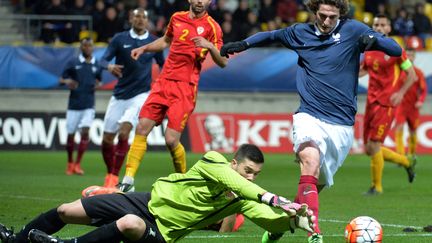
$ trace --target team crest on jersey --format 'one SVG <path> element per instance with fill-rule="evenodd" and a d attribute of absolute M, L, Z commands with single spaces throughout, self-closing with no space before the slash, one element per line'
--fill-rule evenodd
<path fill-rule="evenodd" d="M 390 56 L 386 55 L 384 55 L 385 62 L 386 60 L 387 62 L 390 58 Z"/>
<path fill-rule="evenodd" d="M 341 33 L 335 33 L 337 34 L 333 33 L 332 36 L 332 37 L 334 40 L 334 42 L 340 42 L 341 35 L 339 34 Z"/>
<path fill-rule="evenodd" d="M 204 27 L 200 26 L 198 28 L 197 26 L 197 31 L 198 35 L 201 35 L 204 31 Z"/>

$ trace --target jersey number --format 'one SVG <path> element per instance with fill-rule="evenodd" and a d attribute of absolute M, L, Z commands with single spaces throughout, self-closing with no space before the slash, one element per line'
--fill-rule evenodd
<path fill-rule="evenodd" d="M 183 33 L 179 38 L 180 40 L 185 41 L 186 40 L 186 36 L 189 34 L 189 30 L 187 29 L 183 29 L 182 32 Z"/>

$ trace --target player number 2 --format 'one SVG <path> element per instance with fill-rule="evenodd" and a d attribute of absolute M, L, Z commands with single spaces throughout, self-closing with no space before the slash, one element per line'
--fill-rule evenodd
<path fill-rule="evenodd" d="M 184 29 L 182 30 L 183 34 L 179 37 L 180 40 L 185 41 L 186 40 L 186 36 L 189 34 L 189 30 L 188 29 Z"/>

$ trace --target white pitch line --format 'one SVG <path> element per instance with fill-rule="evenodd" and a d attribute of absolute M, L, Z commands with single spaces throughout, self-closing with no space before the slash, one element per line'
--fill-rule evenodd
<path fill-rule="evenodd" d="M 242 234 L 234 233 L 236 234 L 220 235 L 193 235 L 187 236 L 184 238 L 195 239 L 218 238 L 260 238 L 263 236 L 261 235 L 253 235 L 249 234 L 247 235 L 240 235 Z M 419 234 L 407 233 L 388 234 L 384 233 L 385 237 L 431 237 L 432 239 L 432 234 L 424 233 Z M 324 234 L 325 238 L 329 237 L 338 238 L 344 237 L 344 235 L 342 234 Z M 290 235 L 286 237 L 293 238 L 302 238 L 306 236 L 302 235 L 296 235 L 290 234 Z"/>
<path fill-rule="evenodd" d="M 424 228 L 420 226 L 402 225 L 394 224 L 390 224 L 380 223 L 382 226 L 398 228 L 408 228 L 408 227 L 416 229 L 422 229 Z M 331 219 L 319 219 L 319 221 L 327 222 L 338 223 L 348 224 L 348 222 L 347 221 Z"/>
<path fill-rule="evenodd" d="M 1 194 L 0 193 L 0 197 L 5 197 L 17 199 L 30 200 L 50 201 L 57 202 L 62 201 L 59 199 L 50 198 L 38 197 L 31 196 L 19 195 Z"/>

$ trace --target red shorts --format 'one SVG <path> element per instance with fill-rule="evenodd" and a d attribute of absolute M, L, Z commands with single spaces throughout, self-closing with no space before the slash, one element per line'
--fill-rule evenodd
<path fill-rule="evenodd" d="M 366 110 L 364 118 L 364 132 L 363 137 L 365 145 L 369 140 L 380 142 L 383 143 L 391 127 L 392 122 L 394 118 L 395 112 L 395 107 L 383 106 L 376 102 L 375 102 L 371 104 L 366 104 Z"/>
<path fill-rule="evenodd" d="M 406 121 L 408 124 L 408 126 L 411 131 L 416 130 L 419 124 L 419 118 L 420 114 L 419 109 L 416 108 L 412 105 L 405 105 L 402 103 L 396 110 L 396 115 L 395 122 L 396 120 L 396 125 L 403 125 Z"/>
<path fill-rule="evenodd" d="M 197 89 L 197 85 L 191 83 L 179 81 L 170 80 L 159 78 L 153 84 L 149 95 L 140 112 L 139 117 L 142 118 L 147 118 L 156 122 L 157 125 L 161 124 L 166 115 L 168 118 L 168 127 L 182 133 L 186 125 L 188 118 L 195 108 Z"/>

